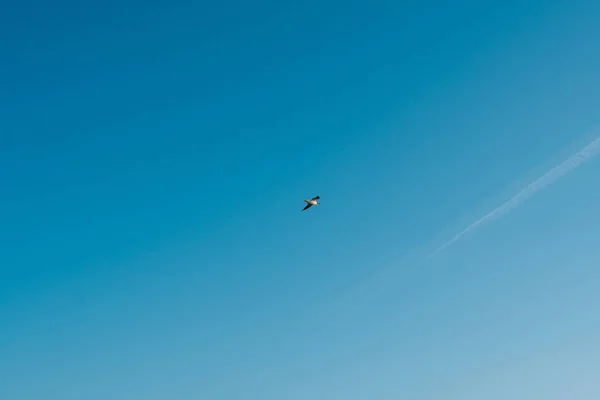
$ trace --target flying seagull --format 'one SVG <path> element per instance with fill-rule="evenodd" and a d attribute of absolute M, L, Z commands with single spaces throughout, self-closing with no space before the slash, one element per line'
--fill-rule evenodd
<path fill-rule="evenodd" d="M 319 201 L 320 197 L 321 196 L 317 196 L 309 200 L 304 200 L 307 204 L 303 209 L 302 211 L 304 211 L 313 206 L 314 205 L 319 205 L 318 199 Z"/>

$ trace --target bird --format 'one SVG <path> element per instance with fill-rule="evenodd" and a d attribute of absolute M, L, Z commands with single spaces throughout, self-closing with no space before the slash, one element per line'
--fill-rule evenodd
<path fill-rule="evenodd" d="M 307 204 L 303 209 L 302 211 L 304 211 L 313 206 L 314 205 L 319 205 L 318 199 L 319 201 L 320 197 L 321 196 L 317 196 L 315 197 L 314 197 L 310 200 L 304 200 Z"/>

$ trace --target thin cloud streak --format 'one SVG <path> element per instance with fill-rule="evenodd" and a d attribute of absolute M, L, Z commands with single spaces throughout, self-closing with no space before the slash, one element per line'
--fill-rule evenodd
<path fill-rule="evenodd" d="M 498 218 L 506 214 L 534 195 L 539 191 L 552 184 L 560 178 L 576 169 L 585 162 L 591 159 L 600 153 L 600 137 L 598 137 L 578 152 L 534 181 L 510 199 L 473 223 L 452 238 L 430 254 L 427 258 L 433 257 L 471 231 L 483 224 Z"/>

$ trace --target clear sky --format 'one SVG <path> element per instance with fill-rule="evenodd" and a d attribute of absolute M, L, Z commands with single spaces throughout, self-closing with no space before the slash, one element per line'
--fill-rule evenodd
<path fill-rule="evenodd" d="M 568 0 L 429 2 L 372 1 L 212 2 L 134 0 L 78 2 L 29 0 L 1 3 L 0 25 L 0 398 L 4 400 L 217 400 L 510 399 L 600 399 L 600 212 L 600 157 L 591 160 L 498 219 L 473 230 L 426 262 L 425 256 L 600 134 L 600 57 L 600 2 Z M 320 194 L 322 204 L 302 213 L 303 200 Z"/>

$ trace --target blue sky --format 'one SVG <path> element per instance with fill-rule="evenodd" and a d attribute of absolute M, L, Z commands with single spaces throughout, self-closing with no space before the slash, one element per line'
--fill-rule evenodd
<path fill-rule="evenodd" d="M 600 5 L 594 1 L 420 2 L 226 2 L 220 6 L 199 2 L 44 2 L 3 3 L 0 30 L 0 398 L 13 400 L 250 399 L 590 399 L 599 397 L 600 352 L 598 216 L 600 159 L 592 159 L 498 220 L 477 228 L 425 263 L 423 257 L 599 135 Z M 303 199 L 320 194 L 322 205 L 302 214 Z"/>

